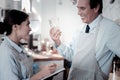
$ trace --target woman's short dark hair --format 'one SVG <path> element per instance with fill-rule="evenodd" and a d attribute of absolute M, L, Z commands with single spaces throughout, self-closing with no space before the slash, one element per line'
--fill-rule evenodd
<path fill-rule="evenodd" d="M 3 21 L 3 23 L 0 23 L 0 29 L 3 30 L 0 34 L 4 33 L 5 32 L 6 32 L 6 36 L 7 35 L 11 34 L 12 30 L 12 26 L 15 24 L 18 24 L 19 25 L 29 17 L 28 14 L 27 14 L 23 12 L 18 10 L 13 9 L 8 11 L 7 12 Z M 2 26 L 2 27 L 1 28 L 1 26 Z M 4 27 L 3 28 L 3 26 L 4 26 Z"/>
<path fill-rule="evenodd" d="M 98 11 L 100 15 L 101 12 L 102 14 L 103 4 L 102 0 L 88 0 L 90 1 L 90 5 L 91 9 L 96 8 L 99 4 L 100 7 Z"/>

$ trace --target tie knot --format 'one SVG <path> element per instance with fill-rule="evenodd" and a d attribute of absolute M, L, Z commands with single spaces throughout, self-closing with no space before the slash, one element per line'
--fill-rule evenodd
<path fill-rule="evenodd" d="M 90 28 L 88 24 L 86 27 L 85 33 L 89 33 Z"/>

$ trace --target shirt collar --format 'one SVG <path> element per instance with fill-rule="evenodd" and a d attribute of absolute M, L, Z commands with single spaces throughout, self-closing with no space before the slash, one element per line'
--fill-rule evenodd
<path fill-rule="evenodd" d="M 20 53 L 23 52 L 23 51 L 22 47 L 17 45 L 17 44 L 12 41 L 6 36 L 5 38 L 11 45 L 13 47 Z"/>
<path fill-rule="evenodd" d="M 98 14 L 98 17 L 89 24 L 84 24 L 86 25 L 84 26 L 89 25 L 90 29 L 90 32 L 92 30 L 98 25 L 102 18 L 102 17 L 101 13 L 99 16 Z"/>

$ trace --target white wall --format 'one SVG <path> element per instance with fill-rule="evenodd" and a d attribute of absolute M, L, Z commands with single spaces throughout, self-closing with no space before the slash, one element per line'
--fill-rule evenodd
<path fill-rule="evenodd" d="M 81 23 L 81 21 L 79 15 L 77 13 L 77 9 L 76 5 L 73 5 L 71 1 L 72 0 L 64 0 L 62 4 L 62 5 L 57 4 L 57 16 L 59 17 L 60 21 L 60 28 L 62 32 L 62 40 L 65 42 L 69 42 L 71 40 L 73 32 L 79 27 L 80 27 Z"/>
<path fill-rule="evenodd" d="M 0 7 L 4 8 L 5 6 L 5 0 L 0 0 Z"/>
<path fill-rule="evenodd" d="M 2 8 L 7 9 L 16 9 L 21 10 L 21 0 L 15 0 L 17 1 L 11 0 L 4 0 L 0 1 L 3 2 L 3 6 L 5 6 Z"/>
<path fill-rule="evenodd" d="M 41 28 L 42 38 L 49 38 L 49 28 L 50 30 L 49 22 L 48 21 L 51 17 L 56 15 L 56 0 L 42 0 L 42 11 L 41 9 L 42 13 L 41 16 L 42 14 L 41 18 L 42 16 L 42 24 Z"/>
<path fill-rule="evenodd" d="M 80 18 L 77 14 L 77 9 L 75 5 L 71 5 L 73 4 L 69 1 L 71 0 L 62 0 L 60 1 L 62 1 L 62 4 L 59 4 L 59 2 L 60 0 L 47 0 L 42 0 L 42 24 L 41 28 L 42 32 L 41 30 L 42 34 L 42 38 L 49 38 L 50 40 L 49 33 L 49 28 L 50 30 L 49 22 L 48 20 L 54 17 L 58 17 L 59 19 L 59 24 L 60 22 L 59 27 L 61 29 L 63 37 L 62 35 L 62 39 L 64 39 L 64 41 L 69 41 L 71 39 L 73 31 L 78 27 L 79 27 L 81 20 L 80 22 Z"/>

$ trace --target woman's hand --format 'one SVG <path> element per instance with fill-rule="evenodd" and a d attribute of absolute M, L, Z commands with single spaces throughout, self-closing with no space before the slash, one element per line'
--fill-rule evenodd
<path fill-rule="evenodd" d="M 38 80 L 46 76 L 51 74 L 52 73 L 56 71 L 56 69 L 57 65 L 54 63 L 44 66 L 40 67 L 40 71 L 32 77 L 31 76 L 31 80 Z"/>
<path fill-rule="evenodd" d="M 54 63 L 44 66 L 40 67 L 41 69 L 41 73 L 42 71 L 44 75 L 45 73 L 48 74 L 46 73 L 50 74 L 54 72 L 55 72 L 57 65 Z"/>

